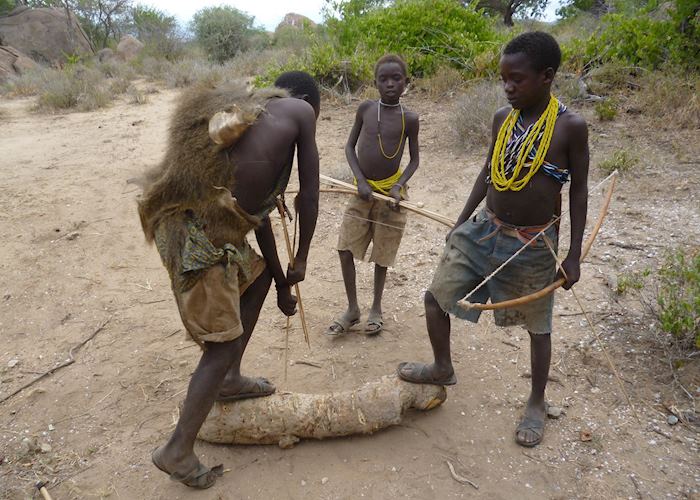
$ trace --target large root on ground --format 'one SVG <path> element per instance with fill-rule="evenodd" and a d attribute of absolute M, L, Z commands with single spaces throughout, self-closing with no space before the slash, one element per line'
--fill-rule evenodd
<path fill-rule="evenodd" d="M 431 410 L 446 401 L 446 390 L 442 386 L 414 384 L 402 381 L 396 376 L 385 376 L 376 382 L 368 383 L 355 390 L 328 394 L 305 394 L 281 392 L 266 397 L 226 403 L 216 402 L 197 436 L 203 440 L 215 443 L 238 444 L 278 444 L 283 448 L 291 447 L 301 439 L 320 439 L 357 434 L 370 434 L 380 429 L 399 424 L 408 409 Z"/>

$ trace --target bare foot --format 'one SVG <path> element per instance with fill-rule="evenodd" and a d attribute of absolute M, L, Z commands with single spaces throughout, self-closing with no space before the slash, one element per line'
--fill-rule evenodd
<path fill-rule="evenodd" d="M 526 447 L 532 447 L 538 445 L 542 440 L 544 434 L 544 430 L 546 414 L 546 405 L 544 400 L 536 401 L 531 397 L 528 401 L 524 416 L 516 429 L 516 434 L 515 438 L 517 443 Z"/>

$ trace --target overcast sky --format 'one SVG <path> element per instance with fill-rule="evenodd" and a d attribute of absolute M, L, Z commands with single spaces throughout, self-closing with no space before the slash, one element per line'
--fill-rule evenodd
<path fill-rule="evenodd" d="M 325 3 L 324 0 L 296 0 L 292 2 L 273 0 L 206 0 L 193 2 L 192 0 L 138 0 L 137 3 L 153 7 L 176 17 L 183 26 L 187 25 L 196 11 L 206 7 L 222 5 L 230 5 L 255 17 L 255 24 L 264 26 L 268 31 L 273 31 L 287 12 L 294 12 L 303 15 L 318 23 L 322 21 L 321 9 Z M 550 21 L 555 19 L 555 11 L 559 4 L 559 0 L 553 0 L 548 7 L 544 19 Z"/>

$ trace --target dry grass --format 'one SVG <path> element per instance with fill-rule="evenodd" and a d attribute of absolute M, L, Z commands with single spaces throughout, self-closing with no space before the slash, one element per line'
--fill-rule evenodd
<path fill-rule="evenodd" d="M 453 94 L 465 83 L 461 72 L 454 68 L 447 66 L 442 66 L 430 77 L 420 79 L 416 81 L 416 87 L 426 91 L 429 96 L 434 99 Z"/>
<path fill-rule="evenodd" d="M 481 144 L 490 142 L 493 117 L 496 110 L 507 104 L 501 85 L 491 80 L 480 80 L 470 85 L 466 90 L 463 95 L 456 99 L 453 112 L 449 120 L 450 126 L 457 142 L 464 146 L 475 144 Z"/>
<path fill-rule="evenodd" d="M 126 92 L 128 98 L 128 102 L 131 104 L 142 105 L 148 103 L 148 94 L 132 84 L 128 88 Z"/>
<path fill-rule="evenodd" d="M 677 74 L 658 71 L 644 74 L 637 81 L 639 88 L 631 98 L 632 105 L 639 109 L 642 114 L 657 123 L 669 128 L 700 129 L 700 75 L 690 74 Z"/>
<path fill-rule="evenodd" d="M 76 109 L 80 111 L 88 111 L 107 106 L 112 101 L 114 94 L 111 90 L 103 73 L 93 68 L 78 66 L 71 66 L 61 70 L 56 70 L 50 79 L 45 82 L 40 90 L 37 105 L 37 109 L 41 111 L 58 111 L 72 109 Z"/>
<path fill-rule="evenodd" d="M 0 94 L 7 95 L 13 97 L 25 97 L 37 95 L 45 84 L 52 79 L 52 75 L 56 70 L 40 67 L 29 70 L 18 76 L 12 77 L 0 86 Z"/>

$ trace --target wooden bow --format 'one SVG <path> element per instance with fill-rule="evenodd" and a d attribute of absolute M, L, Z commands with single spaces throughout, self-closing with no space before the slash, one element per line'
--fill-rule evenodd
<path fill-rule="evenodd" d="M 470 301 L 463 299 L 456 303 L 464 309 L 493 310 L 521 306 L 546 296 L 564 284 L 567 280 L 562 277 L 541 290 L 522 297 L 494 303 L 485 304 L 468 302 Z M 580 259 L 581 263 L 584 260 L 593 244 L 607 214 L 616 183 L 617 175 L 613 175 L 611 182 L 596 223 L 588 239 L 584 245 Z"/>
<path fill-rule="evenodd" d="M 452 229 L 456 221 L 437 213 L 423 208 L 415 204 L 403 200 L 399 202 L 399 206 L 413 212 L 431 219 L 447 226 Z M 357 187 L 353 185 L 333 178 L 325 175 L 321 174 L 320 179 L 328 184 L 341 188 L 329 190 L 327 192 L 346 194 L 358 194 Z M 392 203 L 396 202 L 394 198 L 380 194 L 372 191 L 372 197 L 376 199 Z"/>

